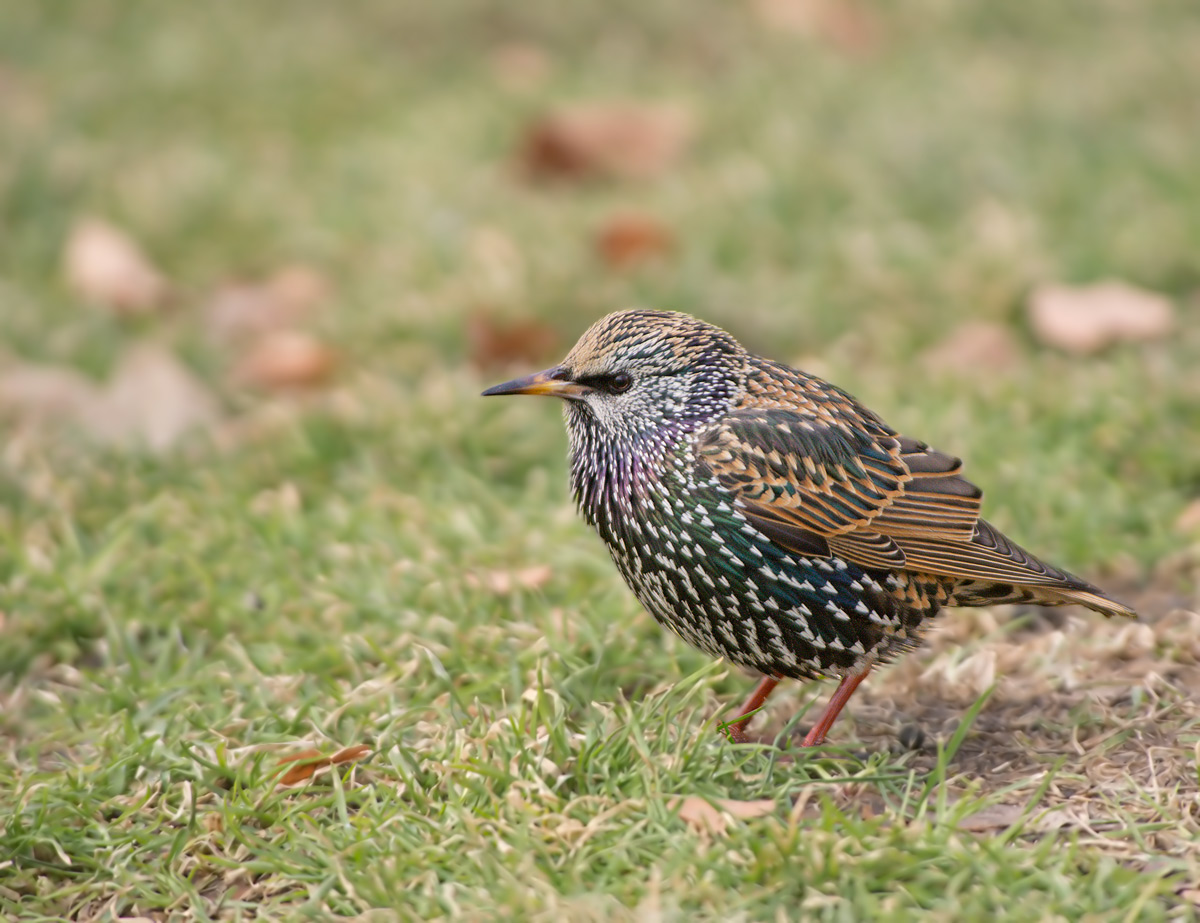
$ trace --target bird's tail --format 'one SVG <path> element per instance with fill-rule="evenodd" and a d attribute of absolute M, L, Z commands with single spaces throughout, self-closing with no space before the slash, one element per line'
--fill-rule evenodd
<path fill-rule="evenodd" d="M 1036 586 L 996 583 L 974 580 L 960 581 L 955 587 L 947 604 L 953 606 L 986 606 L 1006 604 L 1034 604 L 1044 606 L 1081 605 L 1107 616 L 1137 617 L 1136 611 L 1127 605 L 1110 597 L 1097 588 L 1067 574 L 1070 583 L 1062 586 Z"/>
<path fill-rule="evenodd" d="M 1047 564 L 1017 545 L 983 519 L 977 521 L 972 540 L 966 543 L 930 542 L 906 538 L 903 546 L 910 565 L 916 564 L 925 571 L 958 578 L 947 604 L 962 606 L 985 606 L 1013 603 L 1029 603 L 1046 606 L 1079 604 L 1108 616 L 1137 617 L 1134 609 L 1110 597 L 1097 587 L 1067 572 Z"/>

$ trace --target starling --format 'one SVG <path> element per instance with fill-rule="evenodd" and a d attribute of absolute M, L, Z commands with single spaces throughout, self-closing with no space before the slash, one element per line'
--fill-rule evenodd
<path fill-rule="evenodd" d="M 1096 587 L 1031 555 L 980 517 L 982 491 L 961 476 L 962 461 L 898 433 L 846 392 L 814 376 L 750 353 L 727 332 L 684 314 L 636 310 L 612 314 L 592 325 L 557 367 L 489 388 L 483 395 L 547 394 L 565 399 L 572 490 L 581 514 L 599 533 L 627 584 L 658 622 L 698 648 L 764 677 L 727 730 L 731 739 L 745 742 L 745 725 L 782 678 L 810 679 L 837 676 L 841 683 L 803 746 L 818 745 L 868 671 L 918 644 L 925 624 L 945 606 L 988 606 L 1005 603 L 1079 604 L 1109 616 L 1136 614 Z"/>

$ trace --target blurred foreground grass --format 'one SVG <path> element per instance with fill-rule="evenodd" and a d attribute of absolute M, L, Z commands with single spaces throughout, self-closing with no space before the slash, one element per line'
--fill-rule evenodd
<path fill-rule="evenodd" d="M 1152 620 L 1149 637 L 1082 617 L 1027 641 L 1023 619 L 947 614 L 956 637 L 878 679 L 839 734 L 868 740 L 871 756 L 818 761 L 721 743 L 711 719 L 748 684 L 665 637 L 631 599 L 567 502 L 560 421 L 551 406 L 475 400 L 488 375 L 468 362 L 467 317 L 540 318 L 565 346 L 600 313 L 636 304 L 688 311 L 724 325 L 758 350 L 829 375 L 905 431 L 966 458 L 994 522 L 1058 564 L 1194 601 L 1194 578 L 1171 522 L 1200 489 L 1200 171 L 1196 171 L 1200 24 L 1187 1 L 1064 5 L 920 2 L 873 7 L 859 44 L 768 28 L 750 4 L 712 2 L 163 4 L 95 2 L 6 4 L 0 28 L 0 361 L 49 362 L 104 379 L 131 342 L 166 342 L 219 396 L 227 424 L 164 455 L 99 449 L 77 435 L 9 428 L 0 484 L 0 912 L 21 919 L 322 917 L 388 907 L 399 918 L 900 918 L 922 909 L 946 919 L 1189 919 L 1186 883 L 1200 880 L 1195 617 Z M 698 141 L 677 169 L 646 183 L 530 186 L 512 166 L 523 126 L 549 103 L 611 96 L 681 101 L 697 114 Z M 342 356 L 336 383 L 307 398 L 253 396 L 228 379 L 233 356 L 207 333 L 203 304 L 220 283 L 296 262 L 317 269 L 335 293 L 311 324 Z M 1074 360 L 1035 346 L 1021 310 L 1031 285 L 1118 277 L 1170 295 L 1180 314 L 1175 338 Z M 176 301 L 165 317 L 128 321 L 82 305 L 60 279 L 62 244 L 74 220 L 98 213 L 130 230 L 172 280 Z M 943 741 L 974 692 L 960 666 L 1000 648 L 1015 658 L 955 763 L 886 748 L 900 722 L 915 722 Z M 636 205 L 674 230 L 675 252 L 638 271 L 615 273 L 596 258 L 590 240 L 607 215 Z M 943 375 L 925 353 L 965 320 L 990 320 L 1013 330 L 1019 361 L 1004 371 Z M 276 759 L 308 745 L 328 753 L 364 742 L 375 755 L 299 789 L 275 789 Z M 715 834 L 681 822 L 673 796 L 776 800 L 778 809 Z M 496 61 L 516 46 L 545 56 L 547 75 L 518 91 Z M 965 820 L 999 804 L 998 821 L 961 833 Z M 801 705 L 794 697 L 773 707 L 774 731 Z"/>

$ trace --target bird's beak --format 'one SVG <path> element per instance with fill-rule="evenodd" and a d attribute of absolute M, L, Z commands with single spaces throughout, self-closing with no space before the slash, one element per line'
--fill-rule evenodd
<path fill-rule="evenodd" d="M 561 366 L 549 369 L 496 385 L 482 392 L 482 396 L 521 395 L 532 395 L 553 396 L 569 399 L 581 399 L 592 390 L 581 383 L 570 380 L 566 371 Z"/>

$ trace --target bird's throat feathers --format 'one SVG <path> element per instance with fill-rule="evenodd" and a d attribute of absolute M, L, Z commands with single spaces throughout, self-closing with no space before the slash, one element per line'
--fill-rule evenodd
<path fill-rule="evenodd" d="M 601 426 L 586 409 L 568 403 L 565 408 L 569 440 L 571 488 L 578 507 L 587 521 L 597 527 L 617 527 L 619 523 L 638 512 L 658 485 L 667 477 L 675 455 L 685 446 L 691 446 L 689 435 L 681 425 L 668 425 L 649 430 L 616 434 Z"/>

